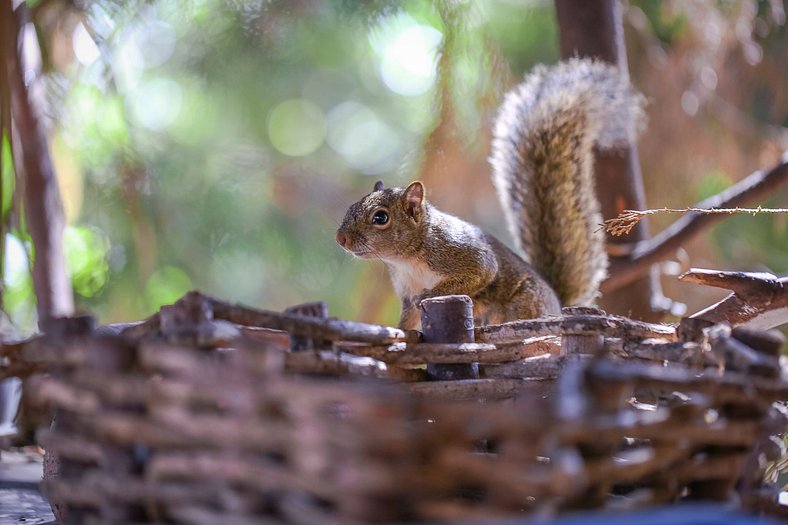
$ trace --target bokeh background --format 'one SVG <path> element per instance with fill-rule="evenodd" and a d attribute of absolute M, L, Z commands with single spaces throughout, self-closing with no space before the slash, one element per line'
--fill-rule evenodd
<path fill-rule="evenodd" d="M 141 319 L 194 288 L 253 306 L 278 310 L 300 302 L 326 300 L 333 316 L 389 324 L 396 323 L 399 310 L 382 263 L 353 260 L 334 243 L 334 232 L 348 205 L 370 191 L 377 178 L 392 186 L 422 177 L 432 201 L 445 210 L 486 227 L 509 242 L 489 177 L 490 125 L 503 95 L 533 64 L 558 60 L 557 28 L 552 1 L 530 0 L 423 1 L 273 0 L 32 1 L 28 2 L 35 24 L 28 35 L 40 43 L 39 61 L 45 73 L 45 124 L 66 212 L 65 249 L 78 309 L 96 314 L 105 323 Z M 649 97 L 649 128 L 638 142 L 649 207 L 684 207 L 717 192 L 755 170 L 773 165 L 788 146 L 788 38 L 783 0 L 711 1 L 631 0 L 623 9 L 632 82 Z M 694 311 L 721 298 L 724 293 L 675 282 L 675 274 L 691 266 L 788 273 L 788 216 L 761 215 L 730 218 L 712 229 L 663 266 L 665 294 Z M 14 191 L 12 164 L 4 161 L 2 212 L 7 225 L 3 271 L 5 310 L 24 332 L 35 328 L 35 301 L 30 275 L 31 245 Z M 783 190 L 762 205 L 788 207 L 788 193 Z M 657 232 L 676 217 L 653 218 L 650 229 Z M 10 161 L 11 147 L 4 141 L 1 154 Z"/>

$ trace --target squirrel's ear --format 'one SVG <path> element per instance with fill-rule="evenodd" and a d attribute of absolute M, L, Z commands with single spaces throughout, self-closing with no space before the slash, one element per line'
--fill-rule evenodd
<path fill-rule="evenodd" d="M 419 219 L 424 208 L 425 189 L 423 183 L 419 181 L 414 181 L 406 188 L 403 195 L 405 208 L 408 214 L 413 218 L 417 220 Z"/>
<path fill-rule="evenodd" d="M 379 180 L 375 183 L 373 191 L 380 191 L 384 189 L 384 182 L 381 180 Z"/>

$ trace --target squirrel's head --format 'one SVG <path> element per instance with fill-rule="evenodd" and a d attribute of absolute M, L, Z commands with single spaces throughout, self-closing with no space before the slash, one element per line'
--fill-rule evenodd
<path fill-rule="evenodd" d="M 409 250 L 414 250 L 419 246 L 420 233 L 424 227 L 424 220 L 427 210 L 424 185 L 418 181 L 413 182 L 406 188 L 384 188 L 383 181 L 378 181 L 371 193 L 350 206 L 336 235 L 336 241 L 343 248 L 358 258 L 397 258 L 410 255 Z"/>

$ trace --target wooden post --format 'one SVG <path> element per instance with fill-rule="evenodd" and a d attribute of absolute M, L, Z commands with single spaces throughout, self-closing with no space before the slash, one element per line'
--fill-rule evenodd
<path fill-rule="evenodd" d="M 577 335 L 564 335 L 562 338 L 560 355 L 565 356 L 569 354 L 586 354 L 597 355 L 601 354 L 604 348 L 604 335 L 601 334 L 597 335 L 587 335 L 583 336 Z M 566 307 L 562 309 L 562 315 L 606 315 L 603 311 L 595 308 L 585 307 Z"/>
<path fill-rule="evenodd" d="M 26 7 L 24 3 L 14 9 L 12 0 L 0 0 L 0 50 L 4 55 L 4 72 L 0 77 L 5 83 L 0 90 L 10 92 L 12 128 L 3 131 L 10 136 L 14 151 L 14 160 L 16 172 L 23 174 L 25 217 L 35 251 L 32 274 L 40 326 L 46 319 L 71 315 L 74 309 L 72 291 L 62 247 L 62 235 L 64 224 L 63 210 L 53 164 L 49 154 L 47 139 L 32 102 L 29 84 L 22 57 L 22 48 L 19 42 L 26 20 Z"/>
<path fill-rule="evenodd" d="M 621 8 L 617 0 L 555 0 L 559 30 L 559 40 L 562 59 L 577 57 L 591 57 L 615 64 L 623 75 L 628 76 L 628 66 L 624 41 Z M 597 193 L 605 220 L 616 216 L 625 209 L 645 209 L 645 202 L 642 178 L 636 146 L 632 145 L 622 150 L 599 152 L 595 154 L 595 169 Z M 651 272 L 621 290 L 606 292 L 601 303 L 603 308 L 614 313 L 627 313 L 633 318 L 651 321 L 659 321 L 664 311 L 669 309 L 669 301 L 662 296 L 658 273 L 653 267 Z M 631 243 L 647 239 L 649 235 L 647 224 L 641 221 L 630 234 L 620 237 L 607 236 L 607 242 L 612 244 Z M 611 261 L 611 275 L 615 274 L 615 261 Z"/>
<path fill-rule="evenodd" d="M 469 296 L 461 295 L 451 295 L 427 299 L 421 302 L 421 316 L 423 339 L 425 343 L 473 343 L 475 339 L 474 332 L 473 303 Z M 429 378 L 435 380 L 453 380 L 478 378 L 478 363 L 468 364 L 427 364 L 427 371 Z"/>

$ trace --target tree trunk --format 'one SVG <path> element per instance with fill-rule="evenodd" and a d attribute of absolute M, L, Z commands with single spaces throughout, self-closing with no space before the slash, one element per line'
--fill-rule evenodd
<path fill-rule="evenodd" d="M 628 67 L 624 42 L 621 9 L 616 0 L 555 0 L 560 37 L 560 50 L 562 58 L 581 57 L 593 57 L 616 65 L 623 74 L 628 76 Z M 596 153 L 595 166 L 597 192 L 604 219 L 614 218 L 625 209 L 644 209 L 645 205 L 642 177 L 640 170 L 637 149 L 634 145 L 622 150 Z M 640 278 L 624 289 L 606 293 L 599 305 L 607 311 L 649 321 L 659 320 L 664 314 L 669 301 L 662 296 L 657 268 L 653 267 L 647 276 Z M 608 235 L 607 242 L 612 244 L 637 242 L 649 238 L 647 224 L 642 221 L 629 235 L 616 238 Z"/>

